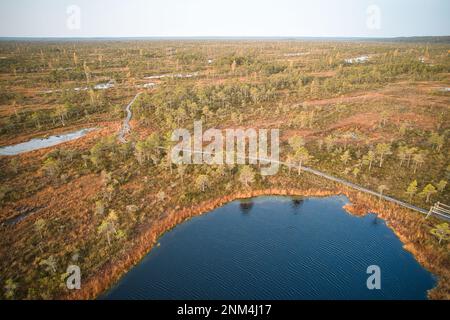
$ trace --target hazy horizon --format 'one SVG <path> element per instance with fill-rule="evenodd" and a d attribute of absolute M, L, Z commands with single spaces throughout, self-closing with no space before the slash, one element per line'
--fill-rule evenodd
<path fill-rule="evenodd" d="M 274 39 L 287 40 L 343 40 L 341 41 L 362 40 L 404 39 L 425 38 L 450 38 L 450 34 L 446 35 L 410 36 L 373 37 L 353 36 L 354 37 L 324 36 L 0 36 L 0 40 L 28 39 L 33 40 L 41 40 L 52 39 L 59 40 L 61 39 L 74 40 L 82 39 L 91 40 L 125 39 L 136 40 L 260 40 L 270 40 Z"/>
<path fill-rule="evenodd" d="M 91 1 L 83 0 L 44 0 L 40 1 L 24 0 L 2 1 L 0 5 L 0 37 L 17 38 L 237 38 L 358 38 L 389 38 L 419 36 L 443 36 L 450 35 L 450 22 L 447 16 L 450 11 L 450 2 L 445 0 L 414 0 L 410 1 L 402 0 L 395 1 L 347 0 L 340 1 L 320 0 L 314 2 L 289 0 L 251 0 L 243 2 L 238 0 L 222 1 L 193 0 L 189 1 L 169 0 L 163 3 L 151 0 L 110 1 L 102 0 Z"/>

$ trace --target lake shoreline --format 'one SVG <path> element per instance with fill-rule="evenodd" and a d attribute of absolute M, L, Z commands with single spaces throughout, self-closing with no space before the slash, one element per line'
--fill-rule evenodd
<path fill-rule="evenodd" d="M 143 257 L 151 251 L 157 243 L 158 239 L 166 232 L 185 221 L 193 217 L 205 214 L 232 201 L 263 196 L 288 196 L 321 197 L 345 195 L 351 202 L 343 207 L 348 213 L 357 216 L 365 215 L 372 212 L 377 214 L 395 234 L 403 244 L 404 249 L 411 252 L 420 265 L 437 277 L 437 286 L 428 292 L 428 299 L 448 299 L 449 292 L 448 290 L 450 274 L 443 258 L 436 252 L 431 252 L 429 247 L 412 241 L 413 233 L 418 232 L 423 237 L 429 236 L 422 233 L 424 217 L 412 211 L 384 201 L 379 201 L 372 196 L 363 194 L 344 187 L 336 187 L 330 190 L 310 189 L 292 189 L 270 188 L 237 193 L 205 201 L 198 205 L 189 208 L 175 209 L 170 210 L 165 218 L 156 225 L 151 226 L 135 238 L 132 251 L 131 249 L 124 253 L 115 263 L 109 262 L 98 271 L 96 275 L 84 280 L 82 289 L 62 295 L 60 299 L 94 299 L 110 288 L 127 272 L 134 266 L 141 261 Z M 431 263 L 432 259 L 438 262 Z"/>

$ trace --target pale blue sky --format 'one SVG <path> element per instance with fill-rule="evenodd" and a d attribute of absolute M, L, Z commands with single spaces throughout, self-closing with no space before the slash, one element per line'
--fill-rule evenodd
<path fill-rule="evenodd" d="M 228 0 L 224 1 L 214 0 L 0 0 L 0 36 L 63 37 L 130 37 L 153 36 L 283 36 L 383 37 L 435 35 L 450 35 L 450 0 Z M 66 11 L 70 5 L 77 5 L 80 9 L 80 29 L 67 28 L 68 15 Z M 377 5 L 380 10 L 380 29 L 368 28 L 367 23 L 368 15 L 366 11 L 370 5 Z"/>

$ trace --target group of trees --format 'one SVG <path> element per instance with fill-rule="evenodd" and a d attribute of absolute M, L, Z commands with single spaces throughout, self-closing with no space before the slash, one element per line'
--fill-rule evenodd
<path fill-rule="evenodd" d="M 292 167 L 296 167 L 299 175 L 302 170 L 302 166 L 307 164 L 314 158 L 310 154 L 308 150 L 305 146 L 305 140 L 300 136 L 291 136 L 288 141 L 290 152 L 286 158 L 286 162 L 290 173 Z"/>
<path fill-rule="evenodd" d="M 30 129 L 35 130 L 46 130 L 57 127 L 65 126 L 81 119 L 85 119 L 89 121 L 93 115 L 110 111 L 113 116 L 117 114 L 115 107 L 116 105 L 111 103 L 110 98 L 107 98 L 105 95 L 91 92 L 88 92 L 83 99 L 78 98 L 74 99 L 68 98 L 61 98 L 59 103 L 54 109 L 23 110 L 16 106 L 16 111 L 7 117 L 2 119 L 2 125 L 0 129 L 0 134 L 6 134 L 15 132 L 18 130 Z"/>
<path fill-rule="evenodd" d="M 158 164 L 162 157 L 163 156 L 162 141 L 157 133 L 153 133 L 144 140 L 138 141 L 135 145 L 135 150 L 134 154 L 137 160 L 140 165 L 150 162 L 154 164 Z"/>
<path fill-rule="evenodd" d="M 175 85 L 175 88 L 169 86 L 160 88 L 155 94 L 144 96 L 141 103 L 137 104 L 134 110 L 136 118 L 144 122 L 149 118 L 153 118 L 153 116 L 163 123 L 166 122 L 168 127 L 178 126 L 189 120 L 196 119 L 202 119 L 209 121 L 211 115 L 218 114 L 229 114 L 235 111 L 242 113 L 246 106 L 275 100 L 275 91 L 266 84 L 247 84 L 239 83 L 223 85 L 203 86 L 194 86 L 190 84 L 180 84 Z"/>
<path fill-rule="evenodd" d="M 249 165 L 242 165 L 239 170 L 238 173 L 238 179 L 241 184 L 245 187 L 250 187 L 252 183 L 254 183 L 256 179 L 256 171 Z M 204 192 L 210 187 L 211 179 L 210 175 L 206 174 L 200 174 L 195 178 L 195 183 L 198 189 L 202 192 Z M 224 173 L 223 171 L 222 176 Z"/>
<path fill-rule="evenodd" d="M 80 153 L 75 150 L 62 148 L 53 150 L 46 154 L 43 159 L 41 169 L 44 175 L 54 181 L 55 181 L 59 178 L 65 179 L 66 176 L 64 172 L 70 169 L 76 160 L 76 159 L 80 157 Z"/>
<path fill-rule="evenodd" d="M 424 136 L 421 142 L 416 144 L 422 147 L 408 146 L 404 142 L 398 143 L 393 142 L 389 143 L 383 142 L 373 145 L 365 143 L 359 144 L 354 135 L 353 144 L 348 144 L 344 134 L 338 135 L 331 134 L 323 138 L 315 139 L 316 145 L 309 143 L 307 148 L 303 139 L 299 136 L 291 137 L 288 141 L 288 155 L 285 160 L 289 165 L 289 172 L 292 167 L 297 167 L 300 174 L 302 164 L 314 162 L 318 168 L 335 175 L 344 174 L 346 179 L 355 179 L 357 183 L 370 188 L 371 184 L 382 193 L 389 189 L 392 194 L 400 198 L 404 197 L 411 202 L 417 194 L 424 205 L 430 202 L 434 195 L 444 196 L 447 183 L 446 179 L 437 179 L 437 183 L 429 182 L 426 170 L 437 161 L 442 162 L 441 152 L 445 144 L 444 134 L 439 134 L 432 132 L 428 137 Z M 421 189 L 419 191 L 418 179 L 412 182 L 406 180 L 406 175 L 419 177 L 423 177 Z M 403 183 L 411 183 L 405 190 L 398 186 Z M 394 173 L 388 174 L 393 170 L 398 170 Z M 378 170 L 374 171 L 375 163 Z"/>
<path fill-rule="evenodd" d="M 413 197 L 417 194 L 421 197 L 426 199 L 426 203 L 429 203 L 432 195 L 438 193 L 438 192 L 443 193 L 447 185 L 447 181 L 443 180 L 440 180 L 436 185 L 436 186 L 430 183 L 426 185 L 420 193 L 418 193 L 418 184 L 417 180 L 413 180 L 408 186 L 406 190 L 406 194 L 409 196 L 409 200 L 412 201 Z"/>

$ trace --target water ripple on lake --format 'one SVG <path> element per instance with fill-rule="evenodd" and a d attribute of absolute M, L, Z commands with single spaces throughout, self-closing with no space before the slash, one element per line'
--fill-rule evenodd
<path fill-rule="evenodd" d="M 240 201 L 235 201 L 204 215 L 191 219 L 168 232 L 160 239 L 160 245 L 152 250 L 138 265 L 131 270 L 111 289 L 100 299 L 426 299 L 426 291 L 435 285 L 435 278 L 420 266 L 410 253 L 404 250 L 400 241 L 386 225 L 374 215 L 359 217 L 350 215 L 341 208 L 348 200 L 342 196 L 323 198 L 310 198 L 295 202 L 289 197 L 273 197 L 253 198 L 242 206 Z M 378 265 L 381 269 L 382 290 L 368 290 L 366 286 L 367 275 L 366 270 L 369 265 Z"/>

